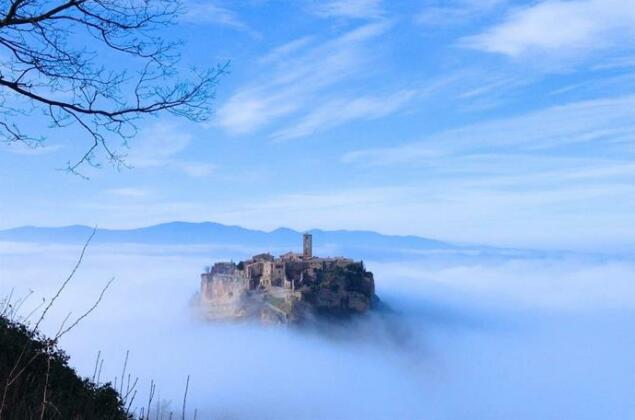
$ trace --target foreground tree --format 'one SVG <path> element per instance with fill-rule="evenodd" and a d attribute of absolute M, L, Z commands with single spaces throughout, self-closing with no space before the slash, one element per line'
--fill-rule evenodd
<path fill-rule="evenodd" d="M 227 65 L 201 71 L 192 69 L 186 79 L 178 70 L 179 58 L 177 43 L 166 41 L 159 32 L 174 23 L 183 6 L 176 0 L 0 0 L 0 141 L 38 145 L 44 138 L 25 129 L 23 120 L 34 112 L 42 112 L 53 127 L 80 126 L 88 139 L 84 153 L 74 161 L 68 163 L 68 169 L 74 173 L 82 164 L 99 165 L 98 151 L 103 153 L 107 159 L 116 165 L 124 164 L 124 156 L 116 150 L 136 134 L 135 122 L 144 115 L 166 112 L 195 121 L 205 120 L 209 116 L 210 104 L 218 79 L 225 71 Z"/>

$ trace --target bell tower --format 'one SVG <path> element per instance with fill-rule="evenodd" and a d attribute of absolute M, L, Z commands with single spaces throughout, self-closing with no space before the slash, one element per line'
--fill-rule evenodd
<path fill-rule="evenodd" d="M 304 233 L 303 236 L 303 257 L 304 259 L 308 259 L 312 258 L 312 235 L 309 233 Z"/>

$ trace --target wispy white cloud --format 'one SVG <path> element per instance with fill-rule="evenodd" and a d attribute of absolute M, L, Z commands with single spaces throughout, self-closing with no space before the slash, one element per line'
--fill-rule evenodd
<path fill-rule="evenodd" d="M 382 5 L 382 0 L 328 0 L 315 3 L 310 8 L 311 12 L 321 17 L 338 17 L 358 19 L 371 19 L 381 17 L 384 13 Z"/>
<path fill-rule="evenodd" d="M 260 63 L 263 64 L 276 63 L 283 59 L 292 57 L 293 54 L 304 48 L 309 46 L 314 39 L 309 36 L 305 36 L 291 41 L 280 46 L 276 47 L 260 59 Z"/>
<path fill-rule="evenodd" d="M 109 195 L 126 198 L 145 198 L 150 196 L 153 194 L 148 190 L 143 188 L 127 187 L 120 188 L 114 188 L 106 190 L 105 193 Z"/>
<path fill-rule="evenodd" d="M 260 35 L 239 18 L 237 14 L 228 8 L 220 6 L 217 1 L 207 0 L 204 1 L 190 1 L 185 4 L 186 10 L 183 16 L 181 17 L 182 21 L 195 24 L 213 24 L 225 26 L 241 31 L 247 32 L 255 36 Z"/>
<path fill-rule="evenodd" d="M 507 91 L 511 88 L 517 87 L 527 83 L 524 79 L 517 77 L 504 76 L 500 77 L 487 77 L 486 75 L 482 78 L 482 82 L 476 87 L 470 87 L 468 82 L 466 84 L 468 88 L 457 96 L 461 99 L 474 98 L 482 96 L 491 96 L 490 94 L 494 92 Z"/>
<path fill-rule="evenodd" d="M 592 70 L 603 70 L 626 69 L 635 69 L 635 56 L 622 56 L 612 57 L 592 66 Z"/>
<path fill-rule="evenodd" d="M 469 47 L 489 52 L 502 54 L 513 57 L 535 53 L 556 53 L 561 56 L 583 53 L 593 50 L 631 44 L 635 41 L 635 5 L 632 0 L 577 0 L 573 1 L 545 1 L 512 10 L 504 20 L 480 33 L 463 39 L 462 44 Z"/>
<path fill-rule="evenodd" d="M 327 90 L 339 84 L 364 75 L 373 57 L 369 44 L 381 35 L 385 33 L 389 26 L 385 23 L 374 23 L 359 27 L 340 36 L 321 43 L 311 43 L 304 38 L 282 47 L 284 54 L 280 56 L 280 49 L 274 50 L 273 55 L 268 55 L 270 63 L 263 70 L 264 75 L 257 80 L 239 89 L 217 110 L 217 124 L 230 133 L 237 134 L 251 133 L 289 116 L 306 115 L 326 94 Z M 278 54 L 281 59 L 271 59 Z"/>
<path fill-rule="evenodd" d="M 511 118 L 485 122 L 461 128 L 449 130 L 431 136 L 424 141 L 412 142 L 393 147 L 361 150 L 350 152 L 343 156 L 343 162 L 362 162 L 366 164 L 389 165 L 399 165 L 407 163 L 427 163 L 431 160 L 442 157 L 489 153 L 499 153 L 503 154 L 523 152 L 527 153 L 582 144 L 596 144 L 603 141 L 605 153 L 616 148 L 621 151 L 627 151 L 635 137 L 635 96 L 622 97 L 570 103 L 566 105 L 552 107 Z"/>
<path fill-rule="evenodd" d="M 176 170 L 191 176 L 198 177 L 207 176 L 213 173 L 216 169 L 216 165 L 204 162 L 195 162 L 178 158 L 176 156 L 190 145 L 192 138 L 191 134 L 173 123 L 156 123 L 141 132 L 139 136 L 135 141 L 130 154 L 127 158 L 127 163 L 136 168 L 166 168 Z"/>
<path fill-rule="evenodd" d="M 423 140 L 390 147 L 365 149 L 349 152 L 342 157 L 342 163 L 357 165 L 359 171 L 381 171 L 400 187 L 393 197 L 376 206 L 364 205 L 365 212 L 373 213 L 377 223 L 404 232 L 416 224 L 402 223 L 397 215 L 406 220 L 419 220 L 433 236 L 466 240 L 472 237 L 487 238 L 486 242 L 533 246 L 551 243 L 566 247 L 592 247 L 591 240 L 596 244 L 633 244 L 635 200 L 633 183 L 635 172 L 633 143 L 635 139 L 635 97 L 627 96 L 578 102 L 547 108 L 511 118 L 495 120 L 440 132 Z M 357 223 L 352 207 L 347 215 L 342 208 L 335 217 L 349 217 L 352 223 Z"/>
<path fill-rule="evenodd" d="M 422 25 L 437 27 L 442 27 L 466 23 L 486 15 L 507 2 L 507 0 L 456 0 L 443 2 L 441 6 L 438 1 L 428 2 L 433 4 L 425 4 L 422 10 L 415 18 L 415 22 Z"/>
<path fill-rule="evenodd" d="M 217 170 L 217 165 L 208 163 L 196 162 L 179 160 L 174 162 L 174 160 L 170 162 L 170 166 L 178 169 L 190 176 L 195 177 L 203 177 L 211 175 Z"/>
<path fill-rule="evenodd" d="M 342 98 L 323 103 L 303 117 L 295 124 L 274 132 L 271 137 L 275 140 L 287 140 L 301 137 L 337 126 L 353 120 L 370 120 L 383 117 L 399 110 L 409 103 L 416 95 L 416 90 L 405 90 L 397 93 L 381 96 L 365 96 L 347 99 Z"/>
<path fill-rule="evenodd" d="M 53 144 L 49 145 L 39 144 L 28 145 L 20 142 L 8 143 L 0 142 L 0 151 L 4 151 L 20 155 L 38 156 L 52 154 L 64 148 L 61 144 Z"/>

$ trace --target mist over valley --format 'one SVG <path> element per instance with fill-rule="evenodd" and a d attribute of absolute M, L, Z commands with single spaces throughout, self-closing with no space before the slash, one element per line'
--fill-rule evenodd
<path fill-rule="evenodd" d="M 83 376 L 92 376 L 98 350 L 104 360 L 101 381 L 119 380 L 126 351 L 131 351 L 127 369 L 138 379 L 141 402 L 151 380 L 157 384 L 157 402 L 179 408 L 186 379 L 190 375 L 189 410 L 197 410 L 199 418 L 413 418 L 450 419 L 474 416 L 484 419 L 627 418 L 635 412 L 635 406 L 628 397 L 635 377 L 635 334 L 629 326 L 635 321 L 635 260 L 621 256 L 498 250 L 489 247 L 483 254 L 438 242 L 439 248 L 411 238 L 406 241 L 426 244 L 425 248 L 391 253 L 395 238 L 388 239 L 385 256 L 363 261 L 375 276 L 377 295 L 393 310 L 389 314 L 371 313 L 346 323 L 303 329 L 249 323 L 211 323 L 200 320 L 190 307 L 203 267 L 212 261 L 244 258 L 260 246 L 234 247 L 217 244 L 162 244 L 145 241 L 109 243 L 100 239 L 98 231 L 77 274 L 47 318 L 43 331 L 53 334 L 68 312 L 80 313 L 91 305 L 110 276 L 116 279 L 98 308 L 60 343 L 71 357 L 71 363 Z M 54 292 L 76 260 L 82 243 L 32 241 L 34 236 L 15 237 L 0 243 L 0 276 L 3 290 L 13 289 L 16 296 L 34 291 L 21 310 L 24 314 Z M 356 248 L 324 232 L 324 247 L 316 240 L 316 252 L 326 256 L 335 249 L 348 256 Z M 381 241 L 376 242 L 373 255 L 381 256 Z"/>

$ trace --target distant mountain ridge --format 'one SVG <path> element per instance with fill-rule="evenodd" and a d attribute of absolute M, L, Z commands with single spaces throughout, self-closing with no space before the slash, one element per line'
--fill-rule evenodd
<path fill-rule="evenodd" d="M 177 221 L 138 228 L 128 229 L 98 229 L 92 243 L 97 244 L 185 245 L 203 245 L 247 248 L 259 252 L 283 253 L 290 250 L 301 251 L 302 232 L 287 228 L 278 228 L 269 232 L 211 222 L 181 222 Z M 378 259 L 409 255 L 416 256 L 444 253 L 460 253 L 465 256 L 480 257 L 520 257 L 557 256 L 567 252 L 526 250 L 477 245 L 464 245 L 415 236 L 386 235 L 371 231 L 353 230 L 327 230 L 313 229 L 308 231 L 313 235 L 314 248 L 319 255 L 343 255 L 358 259 L 371 258 Z M 25 226 L 0 231 L 0 241 L 63 244 L 71 244 L 84 243 L 93 230 L 92 226 L 72 225 L 61 227 L 47 227 Z"/>
<path fill-rule="evenodd" d="M 288 228 L 279 228 L 269 232 L 210 222 L 193 223 L 189 222 L 172 222 L 132 229 L 98 229 L 94 239 L 95 243 L 125 243 L 179 245 L 198 245 L 205 244 L 236 245 L 260 247 L 264 250 L 282 248 L 295 249 L 300 246 L 302 233 Z M 385 235 L 369 231 L 351 231 L 345 230 L 329 231 L 314 229 L 309 231 L 313 236 L 317 248 L 332 246 L 345 249 L 352 248 L 434 249 L 451 249 L 457 246 L 446 242 L 413 236 Z M 62 243 L 73 243 L 85 241 L 94 228 L 80 225 L 61 227 L 45 227 L 25 226 L 0 231 L 0 241 Z"/>

